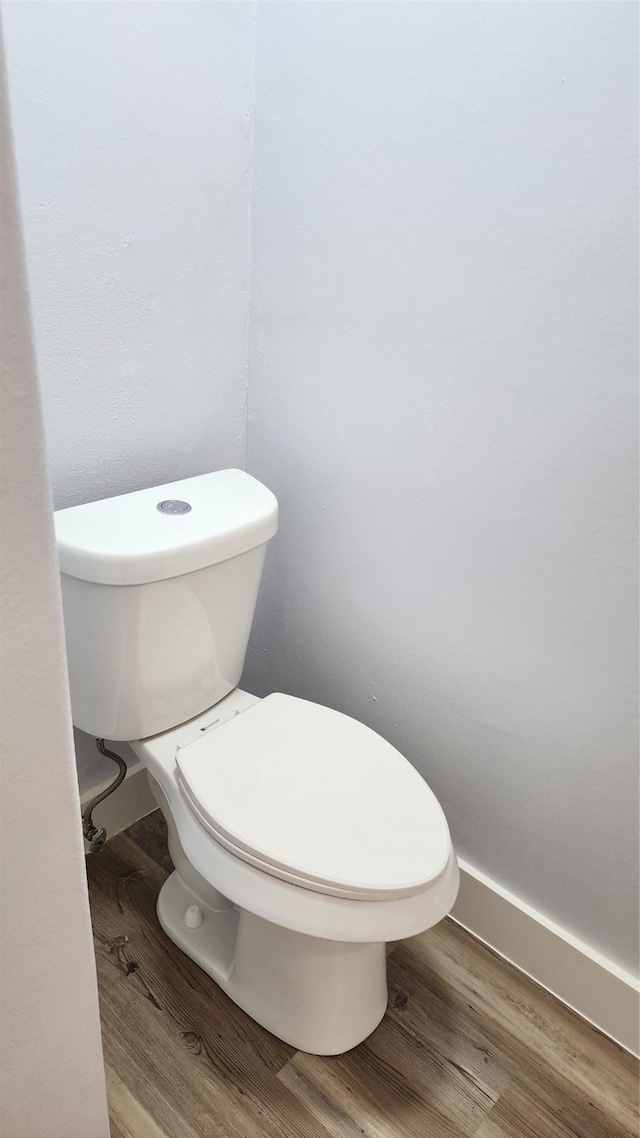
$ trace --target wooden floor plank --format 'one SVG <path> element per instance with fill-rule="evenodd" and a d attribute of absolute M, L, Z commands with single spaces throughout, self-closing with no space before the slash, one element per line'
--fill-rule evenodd
<path fill-rule="evenodd" d="M 277 1077 L 292 1088 L 311 1109 L 315 1111 L 318 1099 L 333 1106 L 334 1120 L 330 1133 L 342 1136 L 360 1132 L 370 1138 L 423 1138 L 426 1134 L 441 1138 L 465 1138 L 465 1132 L 434 1108 L 419 1086 L 414 1085 L 397 1066 L 385 1063 L 369 1052 L 366 1042 L 356 1051 L 337 1058 L 324 1059 L 299 1052 Z M 347 1126 L 342 1130 L 338 1125 L 338 1119 L 346 1120 Z"/>
<path fill-rule="evenodd" d="M 111 1138 L 171 1138 L 168 1133 L 160 1128 L 138 1099 L 122 1081 L 111 1067 L 107 1064 L 105 1069 L 109 1108 Z"/>
<path fill-rule="evenodd" d="M 468 1007 L 501 1051 L 506 1072 L 540 1093 L 546 1093 L 550 1082 L 557 1087 L 560 1097 L 571 1090 L 577 1101 L 594 1104 L 587 1138 L 596 1138 L 600 1118 L 605 1117 L 633 1138 L 638 1136 L 638 1062 L 563 1005 L 547 992 L 477 941 L 453 922 L 445 921 L 427 933 L 399 947 L 394 957 L 397 962 L 408 961 L 413 972 L 445 987 L 452 1002 Z"/>
<path fill-rule="evenodd" d="M 506 1059 L 494 1037 L 488 1033 L 481 1019 L 473 1015 L 466 1003 L 456 999 L 442 978 L 435 972 L 423 972 L 417 964 L 413 954 L 413 940 L 396 947 L 388 962 L 388 979 L 390 994 L 388 1017 L 397 1021 L 412 1038 L 417 1051 L 426 1047 L 440 1062 L 461 1073 L 488 1099 L 495 1101 L 509 1081 Z"/>
<path fill-rule="evenodd" d="M 198 1135 L 222 1134 L 240 1138 L 255 1138 L 262 1135 L 326 1138 L 325 1130 L 306 1109 L 274 1076 L 292 1054 L 292 1049 L 265 1031 L 232 1003 L 209 978 L 169 941 L 158 927 L 155 911 L 156 888 L 150 886 L 145 869 L 146 859 L 128 839 L 117 838 L 91 869 L 94 920 L 106 1057 L 126 1084 L 132 1072 L 147 1072 L 143 1082 L 135 1077 L 135 1092 L 154 1119 L 170 1133 L 176 1119 L 166 1119 L 166 1103 L 156 1104 L 153 1088 L 160 1082 L 171 1087 L 171 1098 Z M 123 1038 L 128 1042 L 128 1054 L 122 1055 Z M 156 867 L 155 886 L 163 871 Z"/>
<path fill-rule="evenodd" d="M 621 1129 L 615 1120 L 603 1115 L 599 1116 L 593 1105 L 588 1113 L 578 1112 L 554 1086 L 553 1093 L 544 1097 L 514 1079 L 480 1127 L 475 1138 L 512 1138 L 516 1135 L 520 1138 L 584 1138 L 627 1138 L 628 1131 Z"/>
<path fill-rule="evenodd" d="M 87 859 L 113 1138 L 370 1138 L 638 1138 L 637 1065 L 632 1058 L 449 920 L 394 949 L 389 961 L 390 1005 L 381 1026 L 365 1043 L 342 1057 L 320 1058 L 295 1052 L 245 1015 L 162 933 L 155 912 L 157 894 L 171 866 L 163 821 L 157 812 L 111 841 L 103 852 Z"/>

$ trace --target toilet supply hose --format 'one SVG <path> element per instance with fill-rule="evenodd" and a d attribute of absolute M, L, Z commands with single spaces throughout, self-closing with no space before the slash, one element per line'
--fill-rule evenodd
<path fill-rule="evenodd" d="M 104 845 L 107 838 L 106 830 L 102 827 L 96 827 L 93 822 L 92 814 L 95 808 L 116 790 L 125 778 L 127 771 L 127 764 L 120 756 L 106 748 L 103 739 L 96 739 L 97 748 L 101 754 L 115 762 L 119 768 L 117 776 L 101 793 L 93 797 L 87 804 L 82 815 L 82 825 L 84 838 L 89 844 L 92 852 L 98 852 Z"/>

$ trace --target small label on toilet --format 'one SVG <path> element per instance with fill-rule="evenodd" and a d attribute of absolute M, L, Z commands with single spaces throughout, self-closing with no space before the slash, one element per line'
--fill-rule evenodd
<path fill-rule="evenodd" d="M 220 723 L 220 718 L 219 718 L 199 728 L 200 732 L 203 733 L 207 732 L 210 729 Z"/>

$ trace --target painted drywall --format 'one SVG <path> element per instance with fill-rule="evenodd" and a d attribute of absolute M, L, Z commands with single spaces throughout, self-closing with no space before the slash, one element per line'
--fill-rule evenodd
<path fill-rule="evenodd" d="M 6 104 L 1 99 L 2 175 L 0 186 L 0 231 L 2 235 L 2 274 L 0 295 L 2 428 L 0 477 L 2 576 L 0 595 L 1 662 L 0 829 L 0 1130 L 5 1138 L 84 1138 L 88 1132 L 101 1138 L 109 1136 L 95 969 L 79 818 L 79 803 L 74 761 L 60 597 L 40 403 L 28 309 L 24 263 Z M 4 95 L 4 72 L 0 50 L 0 84 Z"/>
<path fill-rule="evenodd" d="M 635 361 L 635 9 L 631 4 L 270 4 L 260 5 L 253 239 L 249 467 L 279 494 L 283 520 L 269 560 L 244 683 L 262 692 L 280 687 L 356 714 L 396 743 L 427 776 L 447 808 L 458 848 L 478 869 L 626 967 L 632 967 L 637 937 L 636 770 L 630 713 L 634 702 L 633 565 L 635 531 L 631 369 Z M 221 466 L 244 465 L 254 4 L 9 4 L 6 11 L 21 181 L 54 491 L 59 506 Z M 108 776 L 87 737 L 78 738 L 83 789 Z"/>
<path fill-rule="evenodd" d="M 58 508 L 229 466 L 245 466 L 250 175 L 250 117 L 253 77 L 255 12 L 253 3 L 144 4 L 55 2 L 5 5 L 6 42 L 35 329 L 54 502 Z M 108 777 L 111 765 L 97 757 L 93 741 L 77 733 L 78 766 L 83 790 Z"/>
<path fill-rule="evenodd" d="M 278 689 L 325 703 L 362 719 L 396 745 L 425 774 L 447 811 L 457 849 L 477 868 L 625 968 L 637 968 L 638 892 L 636 709 L 636 328 L 637 10 L 633 4 L 268 4 L 260 6 L 258 23 L 248 470 L 272 488 L 281 502 L 281 529 L 269 553 L 244 683 L 259 694 Z"/>

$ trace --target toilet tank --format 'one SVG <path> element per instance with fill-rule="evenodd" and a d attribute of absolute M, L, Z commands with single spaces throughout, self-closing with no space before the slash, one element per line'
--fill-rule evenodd
<path fill-rule="evenodd" d="M 222 699 L 240 682 L 266 548 L 277 527 L 277 502 L 270 490 L 241 470 L 225 470 L 55 512 L 55 525 L 61 576 L 73 720 L 76 726 L 91 735 L 117 740 L 135 740 L 162 732 L 195 716 Z"/>

